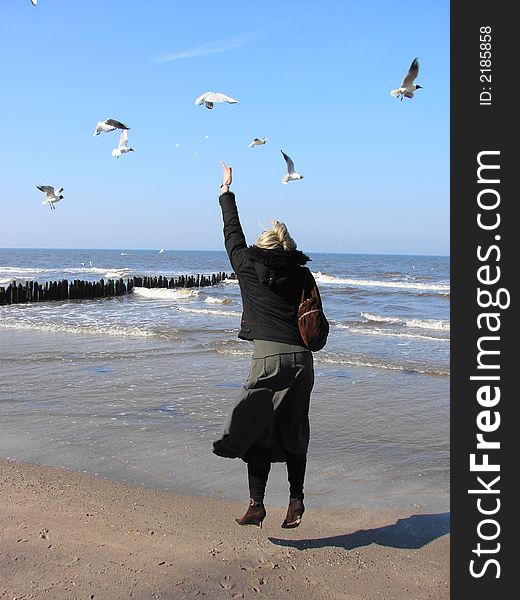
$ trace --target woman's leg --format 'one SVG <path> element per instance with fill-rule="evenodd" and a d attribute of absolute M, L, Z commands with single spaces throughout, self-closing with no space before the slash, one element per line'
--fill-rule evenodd
<path fill-rule="evenodd" d="M 287 469 L 290 492 L 290 496 L 288 508 L 285 520 L 282 524 L 282 528 L 294 528 L 299 526 L 305 509 L 303 501 L 304 495 L 303 490 L 306 466 L 306 454 L 302 453 L 293 453 L 287 452 Z"/>
<path fill-rule="evenodd" d="M 245 514 L 242 518 L 235 520 L 241 525 L 256 525 L 260 527 L 266 515 L 266 511 L 263 503 L 264 499 L 266 486 L 271 466 L 269 451 L 254 445 L 249 448 L 244 457 L 247 462 L 248 479 L 250 498 L 250 504 Z"/>
<path fill-rule="evenodd" d="M 287 470 L 289 486 L 289 491 L 290 499 L 294 499 L 303 500 L 304 496 L 304 492 L 303 492 L 307 458 L 307 454 L 299 454 L 286 452 L 287 458 Z"/>
<path fill-rule="evenodd" d="M 251 500 L 258 504 L 263 504 L 267 482 L 271 467 L 269 451 L 254 445 L 247 451 L 245 458 L 247 462 L 248 479 L 250 496 Z"/>

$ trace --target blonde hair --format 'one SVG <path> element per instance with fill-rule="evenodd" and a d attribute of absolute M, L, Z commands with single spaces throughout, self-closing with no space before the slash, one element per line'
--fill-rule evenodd
<path fill-rule="evenodd" d="M 271 250 L 275 249 L 294 250 L 297 248 L 297 244 L 290 235 L 285 224 L 276 220 L 272 220 L 272 228 L 264 230 L 257 240 L 255 245 L 263 249 Z"/>

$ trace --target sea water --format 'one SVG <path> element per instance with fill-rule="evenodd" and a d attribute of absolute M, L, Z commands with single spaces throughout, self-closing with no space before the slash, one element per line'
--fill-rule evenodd
<path fill-rule="evenodd" d="M 185 289 L 137 289 L 123 297 L 0 306 L 0 456 L 96 473 L 104 477 L 186 493 L 248 499 L 244 463 L 213 456 L 211 442 L 219 436 L 225 419 L 247 377 L 252 345 L 237 338 L 241 312 L 240 290 L 236 281 L 230 278 L 217 286 Z M 331 326 L 327 348 L 314 354 L 316 381 L 311 402 L 311 440 L 305 492 L 308 503 L 317 506 L 420 506 L 429 510 L 446 510 L 449 505 L 449 257 L 334 254 L 311 253 L 309 266 L 318 284 Z M 225 252 L 119 250 L 0 249 L 0 287 L 12 281 L 94 280 L 122 277 L 232 272 Z M 273 466 L 266 501 L 282 505 L 287 501 L 287 486 L 283 464 Z"/>

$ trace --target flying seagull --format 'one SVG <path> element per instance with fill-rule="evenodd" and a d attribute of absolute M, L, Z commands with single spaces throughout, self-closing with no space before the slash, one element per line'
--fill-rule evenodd
<path fill-rule="evenodd" d="M 291 158 L 282 151 L 281 152 L 287 165 L 287 174 L 283 178 L 281 183 L 286 184 L 292 180 L 299 180 L 304 178 L 303 175 L 297 173 L 294 169 L 294 164 Z"/>
<path fill-rule="evenodd" d="M 109 118 L 104 121 L 101 121 L 97 123 L 95 131 L 93 135 L 96 136 L 103 132 L 110 132 L 116 129 L 126 130 L 130 129 L 126 125 L 117 120 Z"/>
<path fill-rule="evenodd" d="M 395 97 L 399 97 L 402 102 L 403 97 L 412 98 L 414 95 L 414 91 L 423 87 L 413 83 L 418 75 L 419 71 L 419 59 L 415 58 L 412 62 L 410 68 L 408 72 L 405 76 L 402 82 L 400 87 L 391 91 L 390 94 Z"/>
<path fill-rule="evenodd" d="M 43 205 L 48 204 L 51 209 L 55 209 L 54 203 L 58 202 L 65 197 L 61 195 L 65 188 L 61 187 L 55 190 L 54 186 L 44 185 L 37 185 L 36 188 L 45 193 L 45 199 L 40 203 Z"/>
<path fill-rule="evenodd" d="M 127 144 L 128 140 L 128 130 L 124 128 L 121 132 L 119 140 L 118 147 L 112 150 L 112 156 L 118 158 L 123 154 L 129 152 L 134 152 L 133 148 L 129 148 Z"/>
<path fill-rule="evenodd" d="M 37 5 L 37 0 L 31 0 L 32 5 L 35 6 Z"/>
<path fill-rule="evenodd" d="M 263 138 L 254 138 L 254 140 L 247 146 L 251 148 L 257 145 L 261 145 L 265 144 L 268 139 L 267 137 Z"/>
<path fill-rule="evenodd" d="M 232 104 L 240 102 L 226 95 L 221 93 L 211 92 L 206 92 L 198 97 L 195 101 L 195 105 L 200 105 L 204 104 L 208 109 L 212 109 L 215 102 L 226 102 Z"/>

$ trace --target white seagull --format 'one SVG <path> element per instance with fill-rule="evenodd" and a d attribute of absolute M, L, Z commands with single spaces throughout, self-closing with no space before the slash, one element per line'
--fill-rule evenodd
<path fill-rule="evenodd" d="M 95 131 L 93 135 L 96 136 L 103 132 L 110 132 L 116 129 L 126 130 L 130 129 L 126 125 L 117 120 L 109 118 L 103 121 L 97 123 Z"/>
<path fill-rule="evenodd" d="M 129 152 L 134 152 L 133 148 L 129 148 L 127 144 L 128 138 L 128 130 L 124 128 L 121 132 L 119 140 L 118 147 L 112 150 L 112 156 L 118 158 L 123 154 Z"/>
<path fill-rule="evenodd" d="M 410 68 L 408 72 L 404 77 L 400 87 L 391 91 L 390 94 L 395 97 L 399 97 L 402 102 L 403 97 L 412 98 L 414 95 L 414 91 L 418 89 L 422 89 L 422 86 L 413 83 L 418 75 L 419 71 L 419 59 L 415 58 L 412 62 Z"/>
<path fill-rule="evenodd" d="M 266 141 L 270 138 L 265 137 L 263 138 L 254 138 L 254 140 L 247 146 L 251 148 L 257 145 L 262 145 L 266 143 Z"/>
<path fill-rule="evenodd" d="M 215 102 L 226 102 L 232 104 L 240 102 L 222 93 L 210 92 L 206 92 L 198 97 L 195 101 L 195 105 L 200 105 L 204 104 L 208 109 L 212 109 Z"/>
<path fill-rule="evenodd" d="M 31 0 L 32 5 L 35 6 L 37 5 L 37 0 Z"/>
<path fill-rule="evenodd" d="M 294 164 L 291 158 L 282 151 L 281 152 L 287 165 L 287 174 L 283 178 L 281 183 L 286 184 L 292 180 L 299 180 L 305 178 L 300 174 L 294 171 Z"/>
<path fill-rule="evenodd" d="M 60 187 L 55 190 L 54 186 L 44 185 L 37 185 L 36 188 L 45 193 L 45 199 L 40 203 L 43 205 L 48 204 L 51 209 L 55 209 L 54 203 L 58 202 L 64 198 L 62 194 L 65 188 Z"/>

